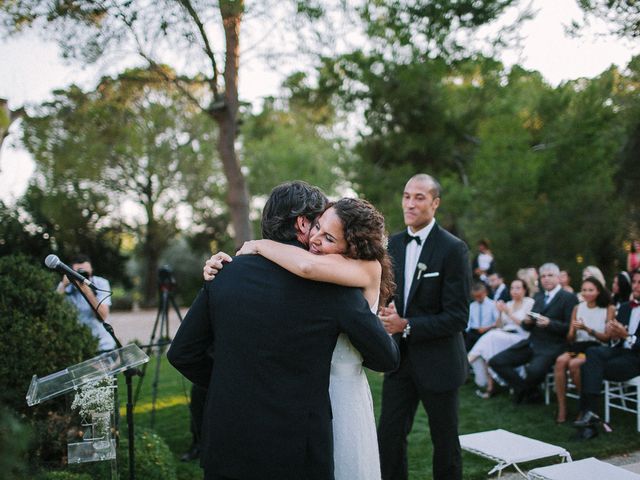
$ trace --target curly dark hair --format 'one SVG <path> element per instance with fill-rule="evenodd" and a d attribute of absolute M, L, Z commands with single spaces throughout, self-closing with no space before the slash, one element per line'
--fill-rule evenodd
<path fill-rule="evenodd" d="M 392 298 L 396 286 L 394 281 L 391 261 L 386 248 L 387 238 L 385 227 L 384 217 L 372 204 L 365 200 L 349 198 L 344 198 L 328 206 L 333 208 L 342 222 L 344 230 L 344 237 L 347 244 L 345 255 L 350 258 L 364 260 L 376 260 L 381 264 L 382 269 L 379 304 L 384 306 Z"/>
<path fill-rule="evenodd" d="M 312 221 L 326 209 L 327 199 L 318 187 L 313 186 L 303 181 L 296 180 L 276 186 L 272 191 L 263 209 L 261 225 L 263 238 L 282 242 L 296 239 L 297 233 L 295 225 L 297 217 L 303 216 Z"/>

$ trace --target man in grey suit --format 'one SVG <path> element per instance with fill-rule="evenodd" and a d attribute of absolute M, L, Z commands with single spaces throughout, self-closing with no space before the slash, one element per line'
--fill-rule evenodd
<path fill-rule="evenodd" d="M 542 398 L 537 388 L 559 355 L 564 352 L 567 345 L 566 339 L 574 306 L 578 303 L 577 296 L 563 289 L 559 282 L 559 267 L 552 263 L 544 263 L 539 270 L 542 290 L 535 295 L 531 314 L 522 323 L 522 327 L 531 332 L 530 336 L 491 358 L 488 365 L 514 390 L 514 403 L 520 403 L 524 401 L 537 401 Z M 520 376 L 518 370 L 521 365 L 525 366 L 525 379 Z"/>

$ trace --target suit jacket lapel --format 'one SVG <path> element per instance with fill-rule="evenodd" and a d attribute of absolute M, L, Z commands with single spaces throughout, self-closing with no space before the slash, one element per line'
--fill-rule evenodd
<path fill-rule="evenodd" d="M 543 313 L 544 314 L 553 304 L 559 300 L 560 295 L 561 291 L 558 291 L 554 296 L 547 304 L 543 309 L 541 313 Z M 543 305 L 544 303 L 544 298 L 543 300 Z"/>
<path fill-rule="evenodd" d="M 437 247 L 437 242 L 439 237 L 438 233 L 439 229 L 438 224 L 436 223 L 429 234 L 422 249 L 419 257 L 418 264 L 422 263 L 428 267 L 424 272 L 428 272 L 434 252 Z M 416 279 L 418 270 L 417 265 L 412 277 L 411 288 L 407 300 L 407 307 L 411 302 L 413 297 L 418 287 L 420 280 Z"/>

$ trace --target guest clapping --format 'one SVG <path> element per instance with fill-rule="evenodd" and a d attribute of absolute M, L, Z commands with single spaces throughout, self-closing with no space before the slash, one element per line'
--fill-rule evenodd
<path fill-rule="evenodd" d="M 497 329 L 492 330 L 481 337 L 468 354 L 468 360 L 474 371 L 475 382 L 481 388 L 486 386 L 486 391 L 477 393 L 483 398 L 489 398 L 495 393 L 494 382 L 487 365 L 488 361 L 495 355 L 505 350 L 521 340 L 526 339 L 530 334 L 522 328 L 521 324 L 533 307 L 534 300 L 528 297 L 528 291 L 525 282 L 519 278 L 511 283 L 510 293 L 512 300 L 508 302 L 498 301 L 496 307 L 499 312 Z"/>
<path fill-rule="evenodd" d="M 579 392 L 580 388 L 580 367 L 585 361 L 585 353 L 588 348 L 600 345 L 609 340 L 609 334 L 605 330 L 605 325 L 615 317 L 615 308 L 611 305 L 610 294 L 600 281 L 594 277 L 589 277 L 582 281 L 581 295 L 584 300 L 574 307 L 571 317 L 571 321 L 567 339 L 570 343 L 568 351 L 559 356 L 556 360 L 554 373 L 555 377 L 555 386 L 558 404 L 557 423 L 562 423 L 566 422 L 567 410 L 566 392 L 567 384 L 567 371 L 568 369 L 572 380 Z"/>

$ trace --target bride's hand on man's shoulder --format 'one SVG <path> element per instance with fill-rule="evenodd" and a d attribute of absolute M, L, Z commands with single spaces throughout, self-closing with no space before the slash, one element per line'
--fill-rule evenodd
<path fill-rule="evenodd" d="M 242 255 L 246 255 L 257 254 L 258 252 L 258 247 L 259 243 L 257 243 L 261 240 L 251 240 L 249 241 L 245 241 L 242 247 L 236 252 L 236 256 Z"/>
<path fill-rule="evenodd" d="M 210 281 L 214 279 L 217 274 L 223 267 L 223 263 L 227 263 L 232 261 L 232 257 L 227 254 L 223 252 L 218 252 L 207 260 L 203 268 L 203 276 L 205 281 Z"/>

